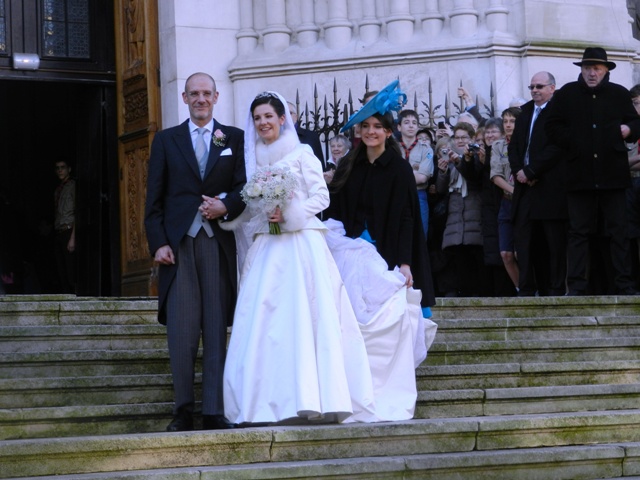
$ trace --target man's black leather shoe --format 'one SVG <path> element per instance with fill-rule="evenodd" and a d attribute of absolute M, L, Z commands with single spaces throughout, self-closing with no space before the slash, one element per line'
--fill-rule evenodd
<path fill-rule="evenodd" d="M 581 290 L 577 290 L 569 289 L 565 296 L 584 296 L 585 294 L 585 292 Z"/>
<path fill-rule="evenodd" d="M 236 428 L 235 424 L 231 423 L 222 415 L 203 415 L 203 430 L 231 429 Z"/>
<path fill-rule="evenodd" d="M 187 412 L 180 412 L 173 417 L 173 419 L 166 429 L 168 432 L 172 432 L 189 431 L 193 430 L 193 417 L 191 413 Z"/>

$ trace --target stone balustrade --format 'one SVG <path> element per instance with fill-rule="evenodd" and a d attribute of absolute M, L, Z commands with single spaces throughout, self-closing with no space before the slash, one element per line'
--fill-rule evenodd
<path fill-rule="evenodd" d="M 240 54 L 250 54 L 258 45 L 258 39 L 262 40 L 265 52 L 276 54 L 293 45 L 309 48 L 322 41 L 328 49 L 338 49 L 355 40 L 367 45 L 383 39 L 394 45 L 408 44 L 418 34 L 432 39 L 448 28 L 453 38 L 467 38 L 478 34 L 481 29 L 490 32 L 507 30 L 507 21 L 510 11 L 503 0 L 491 0 L 486 8 L 478 9 L 474 4 L 474 0 L 455 0 L 451 2 L 396 0 L 329 0 L 322 2 L 303 0 L 290 7 L 285 0 L 274 0 L 266 3 L 260 0 L 241 0 L 242 12 L 249 12 L 241 16 L 241 29 L 237 36 Z"/>

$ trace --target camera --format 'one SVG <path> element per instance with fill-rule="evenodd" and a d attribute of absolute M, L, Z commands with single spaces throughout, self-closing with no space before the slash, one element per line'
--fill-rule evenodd
<path fill-rule="evenodd" d="M 443 156 L 448 155 L 450 150 L 447 148 L 442 148 L 440 151 Z"/>
<path fill-rule="evenodd" d="M 469 144 L 468 147 L 469 152 L 475 152 L 479 151 L 480 147 L 480 145 L 476 143 L 471 143 L 473 144 Z"/>
<path fill-rule="evenodd" d="M 438 129 L 445 129 L 446 127 L 444 122 L 438 122 L 438 126 L 437 124 Z"/>

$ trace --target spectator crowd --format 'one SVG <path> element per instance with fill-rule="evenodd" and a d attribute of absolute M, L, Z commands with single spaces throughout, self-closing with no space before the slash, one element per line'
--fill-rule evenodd
<path fill-rule="evenodd" d="M 424 128 L 416 111 L 405 109 L 397 114 L 394 136 L 404 157 L 413 169 L 436 296 L 533 296 L 638 294 L 640 227 L 640 156 L 638 145 L 640 134 L 640 84 L 628 89 L 609 80 L 616 64 L 608 60 L 606 50 L 590 46 L 576 64 L 580 69 L 577 81 L 558 86 L 552 73 L 543 70 L 532 76 L 529 86 L 532 100 L 516 99 L 495 118 L 484 118 L 466 88 L 459 87 L 458 95 L 464 100 L 465 110 L 449 123 L 440 122 L 437 129 Z M 358 125 L 346 136 L 341 134 L 330 139 L 331 155 L 325 166 L 325 179 L 330 186 L 335 167 L 346 153 L 360 141 Z"/>

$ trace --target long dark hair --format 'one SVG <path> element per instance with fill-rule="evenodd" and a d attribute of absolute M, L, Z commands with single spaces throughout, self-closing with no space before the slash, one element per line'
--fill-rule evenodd
<path fill-rule="evenodd" d="M 271 105 L 274 109 L 279 118 L 280 117 L 284 116 L 286 112 L 283 104 L 278 97 L 274 94 L 270 92 L 264 92 L 259 94 L 258 94 L 251 104 L 250 109 L 251 114 L 253 115 L 254 109 L 258 106 L 263 104 L 267 104 Z"/>
<path fill-rule="evenodd" d="M 331 192 L 337 192 L 346 184 L 357 159 L 362 157 L 366 157 L 366 151 L 367 147 L 362 140 L 357 147 L 349 151 L 347 155 L 339 162 L 334 178 L 330 185 Z M 394 122 L 393 115 L 389 112 L 383 114 L 375 113 L 371 115 L 380 121 L 384 129 L 393 133 L 385 140 L 385 150 L 393 150 L 398 156 L 402 157 L 402 153 L 398 144 L 393 134 L 394 128 Z"/>

